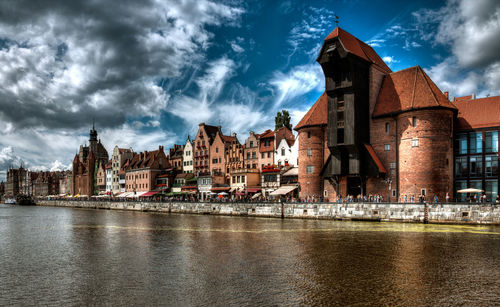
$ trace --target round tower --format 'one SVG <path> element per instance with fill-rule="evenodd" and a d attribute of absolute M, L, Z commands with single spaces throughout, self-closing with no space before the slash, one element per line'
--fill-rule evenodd
<path fill-rule="evenodd" d="M 414 196 L 417 202 L 419 195 L 423 194 L 427 202 L 432 202 L 435 195 L 439 197 L 440 201 L 445 200 L 447 192 L 452 198 L 453 184 L 453 118 L 454 114 L 451 109 L 441 108 L 443 109 L 423 109 L 402 113 L 397 116 L 397 124 L 399 160 L 399 187 L 400 195 Z"/>
<path fill-rule="evenodd" d="M 311 126 L 313 127 L 301 128 L 299 131 L 299 138 L 298 161 L 300 161 L 298 165 L 299 171 L 298 179 L 300 186 L 300 191 L 299 196 L 302 198 L 309 197 L 320 198 L 323 194 L 322 178 L 321 173 L 324 164 L 325 156 L 325 128 L 320 126 Z"/>

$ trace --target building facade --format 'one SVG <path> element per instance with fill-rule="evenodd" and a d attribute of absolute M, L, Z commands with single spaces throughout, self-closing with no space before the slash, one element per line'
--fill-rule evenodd
<path fill-rule="evenodd" d="M 169 157 L 170 165 L 178 172 L 182 172 L 183 170 L 183 145 L 179 145 L 175 144 L 173 148 L 169 149 Z"/>
<path fill-rule="evenodd" d="M 129 160 L 127 160 L 123 167 L 125 171 L 125 192 L 145 192 L 154 191 L 156 188 L 156 177 L 164 173 L 164 171 L 170 167 L 167 157 L 164 152 L 163 146 L 159 146 L 158 150 L 148 152 L 147 151 L 136 154 Z"/>
<path fill-rule="evenodd" d="M 244 157 L 244 162 L 246 169 L 260 169 L 259 162 L 259 135 L 254 133 L 252 130 L 249 134 L 249 136 L 246 140 L 244 146 L 244 151 L 243 153 Z"/>
<path fill-rule="evenodd" d="M 71 186 L 74 194 L 91 196 L 97 194 L 96 185 L 97 166 L 100 162 L 107 163 L 108 159 L 109 159 L 107 151 L 102 144 L 100 140 L 97 139 L 97 132 L 93 126 L 90 131 L 89 146 L 80 146 L 80 149 L 79 153 L 75 155 L 72 166 L 72 175 Z"/>
<path fill-rule="evenodd" d="M 193 157 L 194 163 L 193 170 L 197 176 L 204 175 L 210 173 L 210 149 L 213 142 L 217 134 L 217 133 L 221 133 L 221 126 L 215 126 L 205 125 L 205 123 L 200 123 L 199 128 L 193 143 L 193 150 L 194 154 Z"/>
<path fill-rule="evenodd" d="M 184 173 L 193 173 L 194 168 L 193 167 L 193 144 L 188 135 L 188 137 L 186 143 L 184 146 L 183 155 L 183 167 L 182 169 Z"/>
<path fill-rule="evenodd" d="M 124 172 L 122 169 L 125 162 L 133 157 L 134 153 L 131 147 L 130 149 L 123 148 L 119 148 L 118 146 L 115 146 L 113 151 L 112 160 L 112 193 L 115 195 L 124 191 L 125 189 L 125 185 Z"/>

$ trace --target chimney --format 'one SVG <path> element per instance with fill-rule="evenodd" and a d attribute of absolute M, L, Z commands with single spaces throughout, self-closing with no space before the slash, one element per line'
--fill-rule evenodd
<path fill-rule="evenodd" d="M 447 91 L 445 91 L 444 94 L 447 100 L 448 99 L 449 101 L 449 92 Z"/>
<path fill-rule="evenodd" d="M 236 134 L 237 135 L 235 132 L 231 135 L 236 138 Z"/>

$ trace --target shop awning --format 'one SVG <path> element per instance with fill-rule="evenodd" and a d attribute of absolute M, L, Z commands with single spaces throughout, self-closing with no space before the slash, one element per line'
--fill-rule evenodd
<path fill-rule="evenodd" d="M 287 194 L 296 189 L 297 189 L 297 186 L 283 186 L 279 188 L 271 193 L 269 194 L 272 195 L 283 195 Z"/>
<path fill-rule="evenodd" d="M 218 191 L 229 191 L 230 189 L 230 187 L 214 187 L 210 190 L 215 192 Z"/>
<path fill-rule="evenodd" d="M 247 188 L 247 193 L 256 193 L 261 191 L 261 189 L 259 188 Z"/>
<path fill-rule="evenodd" d="M 140 197 L 149 197 L 154 195 L 158 193 L 157 191 L 148 191 L 150 192 L 146 192 L 146 193 L 141 195 Z"/>

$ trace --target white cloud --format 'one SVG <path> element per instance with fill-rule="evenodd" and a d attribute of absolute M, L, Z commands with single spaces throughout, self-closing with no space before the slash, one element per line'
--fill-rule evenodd
<path fill-rule="evenodd" d="M 316 64 L 309 64 L 307 65 L 303 65 L 292 68 L 289 72 L 285 74 L 281 72 L 275 72 L 269 83 L 278 91 L 273 106 L 276 109 L 295 98 L 314 90 L 319 92 L 324 90 L 324 77 L 320 65 Z"/>
<path fill-rule="evenodd" d="M 446 5 L 437 10 L 422 9 L 413 14 L 418 23 L 418 28 L 423 38 L 432 42 L 437 45 L 443 45 L 447 47 L 451 47 L 452 55 L 428 70 L 431 77 L 444 90 L 448 90 L 457 96 L 468 95 L 474 92 L 479 96 L 488 94 L 495 95 L 500 94 L 500 39 L 500 2 L 493 0 L 470 1 L 462 0 L 449 0 Z"/>
<path fill-rule="evenodd" d="M 59 4 L 48 1 L 31 2 L 20 0 L 13 3 L 0 3 L 0 39 L 6 40 L 6 45 L 0 49 L 0 113 L 10 122 L 19 127 L 80 128 L 94 117 L 101 126 L 109 127 L 122 125 L 129 116 L 136 117 L 145 116 L 156 117 L 165 109 L 168 96 L 157 84 L 158 78 L 178 78 L 186 69 L 203 61 L 213 34 L 206 30 L 207 25 L 235 24 L 243 9 L 207 0 L 175 1 L 155 1 L 138 4 L 132 2 L 117 6 L 108 1 Z M 113 14 L 109 14 L 109 7 L 113 7 Z"/>
<path fill-rule="evenodd" d="M 396 60 L 394 57 L 390 56 L 385 56 L 381 59 L 386 63 L 389 64 L 389 65 L 393 63 L 398 63 L 399 61 L 400 60 Z"/>

